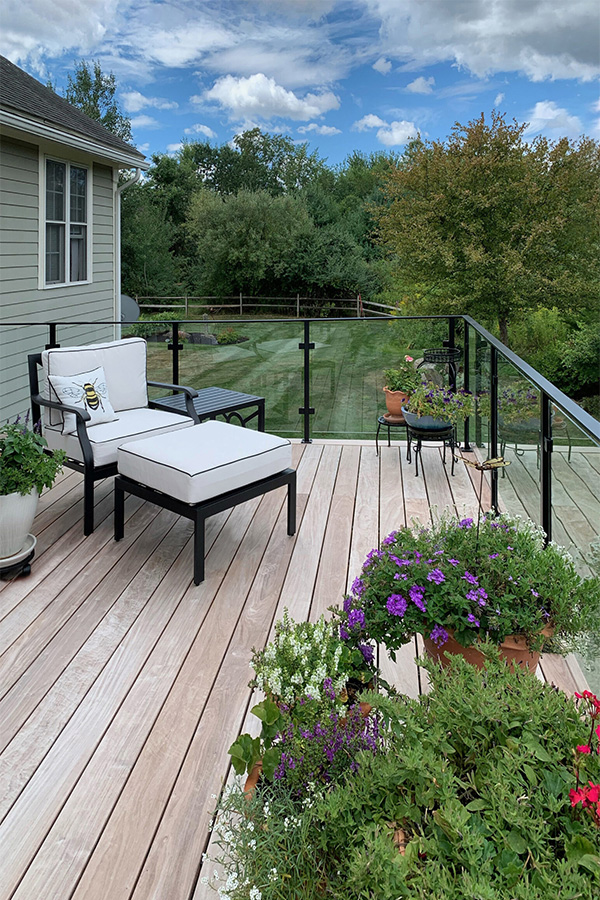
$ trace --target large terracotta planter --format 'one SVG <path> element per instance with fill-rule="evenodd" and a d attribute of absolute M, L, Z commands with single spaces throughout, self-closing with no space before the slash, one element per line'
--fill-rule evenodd
<path fill-rule="evenodd" d="M 408 393 L 401 391 L 392 391 L 385 387 L 383 389 L 385 394 L 386 404 L 389 415 L 400 420 L 404 419 L 402 408 L 407 404 L 409 397 Z"/>
<path fill-rule="evenodd" d="M 430 638 L 423 636 L 426 651 L 430 657 L 440 662 L 444 669 L 450 664 L 450 660 L 446 654 L 461 655 L 469 663 L 480 669 L 485 665 L 485 657 L 475 644 L 465 648 L 455 640 L 453 634 L 450 629 L 448 641 L 439 649 Z M 516 665 L 535 673 L 541 655 L 539 651 L 532 652 L 527 645 L 525 637 L 520 635 L 511 635 L 506 638 L 499 648 L 501 658 L 505 660 L 513 672 Z M 550 626 L 546 626 L 541 633 L 547 637 L 551 636 L 553 630 Z"/>

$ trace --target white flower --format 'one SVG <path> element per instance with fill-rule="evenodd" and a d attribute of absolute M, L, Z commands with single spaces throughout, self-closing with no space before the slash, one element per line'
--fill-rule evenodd
<path fill-rule="evenodd" d="M 253 886 L 250 890 L 249 896 L 249 900 L 261 900 L 262 896 L 262 894 L 260 890 L 255 886 Z"/>

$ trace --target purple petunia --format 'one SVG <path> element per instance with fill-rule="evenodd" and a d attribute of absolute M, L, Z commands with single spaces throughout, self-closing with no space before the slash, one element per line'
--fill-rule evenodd
<path fill-rule="evenodd" d="M 382 544 L 387 546 L 394 543 L 396 539 L 398 532 L 396 531 L 392 531 L 382 542 Z"/>
<path fill-rule="evenodd" d="M 430 571 L 427 576 L 427 580 L 435 583 L 439 585 L 445 581 L 445 576 L 441 569 L 435 568 Z"/>
<path fill-rule="evenodd" d="M 448 561 L 449 563 L 455 567 L 460 564 L 460 561 L 459 560 L 454 558 L 450 558 Z"/>
<path fill-rule="evenodd" d="M 365 586 L 363 580 L 358 577 L 354 579 L 352 586 L 351 591 L 356 597 L 361 597 L 365 590 Z"/>
<path fill-rule="evenodd" d="M 430 634 L 430 638 L 437 647 L 440 647 L 448 641 L 449 637 L 448 633 L 443 627 L 439 625 L 435 625 Z"/>
<path fill-rule="evenodd" d="M 467 571 L 466 570 L 464 576 L 462 576 L 462 580 L 466 580 L 467 582 L 476 586 L 478 586 L 478 578 Z"/>
<path fill-rule="evenodd" d="M 470 529 L 473 525 L 473 518 L 465 518 L 460 521 L 459 526 L 461 528 Z"/>
<path fill-rule="evenodd" d="M 368 644 L 360 644 L 359 648 L 366 663 L 369 664 L 374 661 L 374 651 L 372 647 Z"/>
<path fill-rule="evenodd" d="M 471 613 L 469 613 L 467 617 L 469 622 L 478 628 L 480 627 L 480 623 L 475 616 Z"/>
<path fill-rule="evenodd" d="M 426 605 L 424 601 L 424 596 L 425 592 L 424 588 L 416 585 L 414 585 L 410 588 L 409 593 L 410 599 L 422 612 L 426 612 Z"/>
<path fill-rule="evenodd" d="M 339 635 L 341 640 L 345 641 L 349 639 L 349 634 L 346 628 L 342 625 L 341 624 L 339 631 Z"/>
<path fill-rule="evenodd" d="M 406 611 L 409 602 L 400 594 L 392 594 L 387 598 L 386 607 L 387 611 L 392 615 L 403 617 Z"/>
<path fill-rule="evenodd" d="M 348 626 L 350 629 L 359 628 L 363 628 L 365 622 L 364 611 L 361 609 L 352 609 L 348 614 Z"/>

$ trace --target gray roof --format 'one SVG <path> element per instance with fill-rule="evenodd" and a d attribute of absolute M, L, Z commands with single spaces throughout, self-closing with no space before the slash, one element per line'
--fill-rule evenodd
<path fill-rule="evenodd" d="M 145 156 L 129 144 L 113 134 L 100 123 L 90 118 L 79 109 L 29 75 L 4 57 L 0 56 L 0 107 L 36 121 L 56 127 L 66 133 L 81 135 L 105 147 L 137 157 L 143 162 Z"/>

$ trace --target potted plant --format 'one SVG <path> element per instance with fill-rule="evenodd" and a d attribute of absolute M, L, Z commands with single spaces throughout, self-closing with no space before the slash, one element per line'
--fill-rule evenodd
<path fill-rule="evenodd" d="M 464 389 L 453 391 L 437 385 L 427 380 L 422 380 L 411 394 L 407 404 L 401 409 L 408 424 L 421 429 L 442 430 L 463 421 L 474 413 L 475 404 L 473 395 Z"/>
<path fill-rule="evenodd" d="M 469 517 L 460 521 L 445 517 L 431 527 L 402 527 L 388 536 L 379 548 L 370 552 L 343 608 L 335 613 L 342 637 L 355 647 L 368 640 L 384 643 L 391 654 L 418 633 L 423 635 L 427 649 L 444 663 L 446 654 L 470 651 L 471 661 L 480 665 L 484 662 L 477 646 L 485 637 L 502 647 L 503 656 L 534 669 L 549 628 L 553 629 L 555 649 L 566 651 L 573 649 L 583 632 L 598 633 L 600 622 L 600 578 L 581 579 L 566 551 L 553 544 L 544 547 L 543 531 L 531 522 L 504 515 L 497 517 L 488 514 L 477 524 Z"/>
<path fill-rule="evenodd" d="M 224 790 L 215 819 L 216 844 L 223 869 L 215 886 L 229 900 L 279 900 L 283 897 L 307 900 L 410 897 L 416 900 L 519 897 L 534 900 L 568 896 L 591 900 L 600 890 L 600 702 L 589 692 L 582 692 L 579 703 L 521 671 L 511 672 L 491 650 L 488 665 L 483 673 L 455 657 L 450 669 L 442 670 L 430 660 L 423 661 L 431 679 L 431 693 L 417 699 L 371 695 L 378 722 L 377 750 L 358 753 L 350 765 L 332 769 L 332 781 L 297 785 L 302 766 L 248 797 L 236 782 Z M 335 744 L 327 749 L 335 756 Z"/>
<path fill-rule="evenodd" d="M 61 451 L 46 453 L 47 442 L 39 432 L 28 428 L 28 415 L 22 425 L 19 416 L 14 423 L 5 425 L 0 431 L 0 560 L 11 558 L 21 551 L 34 519 L 39 496 L 44 487 L 51 487 L 66 455 Z"/>
<path fill-rule="evenodd" d="M 406 355 L 398 368 L 389 368 L 384 371 L 384 389 L 388 417 L 394 417 L 399 420 L 402 416 L 402 407 L 406 404 L 411 393 L 419 384 L 420 378 L 415 366 L 413 357 Z"/>

